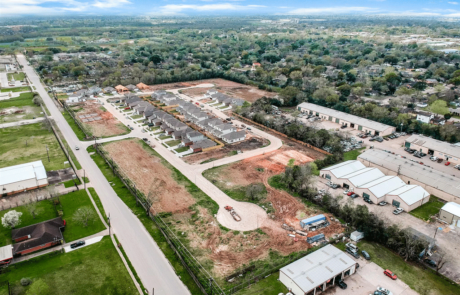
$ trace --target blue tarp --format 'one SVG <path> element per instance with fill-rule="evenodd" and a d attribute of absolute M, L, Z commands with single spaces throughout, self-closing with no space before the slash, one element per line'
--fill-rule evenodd
<path fill-rule="evenodd" d="M 309 224 L 311 224 L 322 220 L 326 220 L 326 219 L 325 215 L 321 214 L 299 221 L 302 228 Z"/>
<path fill-rule="evenodd" d="M 308 237 L 307 240 L 308 243 L 312 243 L 317 241 L 325 239 L 325 235 L 323 234 L 319 234 L 317 235 L 312 237 Z"/>

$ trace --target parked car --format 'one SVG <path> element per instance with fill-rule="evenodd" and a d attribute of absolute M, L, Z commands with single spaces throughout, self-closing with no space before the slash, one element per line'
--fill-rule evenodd
<path fill-rule="evenodd" d="M 251 128 L 249 127 L 247 127 L 247 130 L 251 130 Z"/>
<path fill-rule="evenodd" d="M 350 196 L 354 194 L 354 192 L 353 191 L 349 191 L 347 194 L 347 196 Z"/>
<path fill-rule="evenodd" d="M 427 264 L 432 267 L 436 267 L 437 265 L 437 263 L 433 260 L 427 258 L 426 257 L 423 261 Z"/>
<path fill-rule="evenodd" d="M 347 128 L 347 125 L 343 125 L 339 128 L 343 129 Z"/>
<path fill-rule="evenodd" d="M 433 156 L 432 157 L 431 155 L 430 160 L 435 161 L 439 160 L 438 159 L 437 157 Z"/>
<path fill-rule="evenodd" d="M 358 252 L 352 249 L 348 248 L 345 250 L 351 255 L 356 258 L 359 258 L 360 257 Z"/>
<path fill-rule="evenodd" d="M 373 201 L 368 198 L 364 198 L 364 201 L 370 204 L 373 204 Z"/>
<path fill-rule="evenodd" d="M 379 203 L 378 204 L 378 205 L 383 206 L 387 205 L 388 203 L 384 201 L 383 201 Z"/>
<path fill-rule="evenodd" d="M 424 152 L 419 152 L 419 155 L 423 157 L 424 157 L 428 154 L 422 153 Z"/>
<path fill-rule="evenodd" d="M 382 292 L 378 291 L 374 291 L 374 293 L 368 295 L 384 295 Z"/>
<path fill-rule="evenodd" d="M 344 190 L 343 194 L 348 195 L 349 191 L 350 193 L 351 191 L 347 189 L 348 190 Z"/>
<path fill-rule="evenodd" d="M 443 161 L 443 159 L 442 158 L 438 158 L 437 161 L 438 163 L 442 163 Z"/>
<path fill-rule="evenodd" d="M 423 158 L 418 154 L 420 153 L 415 152 L 413 155 L 413 156 L 419 158 Z"/>
<path fill-rule="evenodd" d="M 393 295 L 393 293 L 389 290 L 381 287 L 377 287 L 377 291 L 378 291 L 385 295 Z"/>
<path fill-rule="evenodd" d="M 357 194 L 352 194 L 350 197 L 353 199 L 359 197 L 359 195 Z"/>
<path fill-rule="evenodd" d="M 339 287 L 340 288 L 345 290 L 347 288 L 347 284 L 342 280 L 338 280 L 337 284 Z"/>
<path fill-rule="evenodd" d="M 366 260 L 370 260 L 370 256 L 367 252 L 363 250 L 362 252 L 361 250 L 361 253 Z"/>
<path fill-rule="evenodd" d="M 352 250 L 357 252 L 358 251 L 358 247 L 354 244 L 349 242 L 350 243 L 348 243 L 345 245 L 347 249 L 352 249 Z"/>
<path fill-rule="evenodd" d="M 75 243 L 73 243 L 69 246 L 73 249 L 74 249 L 81 246 L 85 245 L 85 241 L 79 241 Z"/>
<path fill-rule="evenodd" d="M 445 166 L 449 166 L 451 164 L 448 160 L 445 164 Z"/>
<path fill-rule="evenodd" d="M 393 214 L 398 215 L 403 212 L 405 211 L 401 208 L 398 208 L 394 210 L 393 213 Z"/>
<path fill-rule="evenodd" d="M 75 150 L 79 150 L 79 147 L 77 146 L 75 146 Z"/>
<path fill-rule="evenodd" d="M 395 274 L 391 271 L 387 269 L 387 270 L 384 271 L 384 274 L 394 280 L 398 279 L 397 278 L 397 275 Z"/>

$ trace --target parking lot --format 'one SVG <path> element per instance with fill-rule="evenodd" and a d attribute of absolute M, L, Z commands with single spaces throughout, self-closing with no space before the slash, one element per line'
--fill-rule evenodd
<path fill-rule="evenodd" d="M 348 277 L 344 280 L 348 287 L 344 290 L 337 287 L 328 290 L 322 294 L 358 295 L 366 295 L 373 294 L 377 287 L 382 287 L 391 291 L 393 295 L 414 295 L 419 294 L 413 290 L 406 284 L 399 279 L 393 280 L 383 274 L 384 270 L 381 267 L 374 263 L 366 260 L 362 258 L 356 259 L 350 255 L 354 260 L 358 262 L 360 266 L 356 273 Z"/>

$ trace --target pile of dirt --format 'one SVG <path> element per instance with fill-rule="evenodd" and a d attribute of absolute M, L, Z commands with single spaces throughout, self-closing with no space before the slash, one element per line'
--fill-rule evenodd
<path fill-rule="evenodd" d="M 184 212 L 188 210 L 187 208 L 194 204 L 195 200 L 183 186 L 178 184 L 173 178 L 171 170 L 163 165 L 160 158 L 154 156 L 144 149 L 141 142 L 135 138 L 129 140 L 117 141 L 104 145 L 104 149 L 108 152 L 110 156 L 127 176 L 130 179 L 135 183 L 136 187 L 153 201 L 153 208 L 158 212 Z"/>

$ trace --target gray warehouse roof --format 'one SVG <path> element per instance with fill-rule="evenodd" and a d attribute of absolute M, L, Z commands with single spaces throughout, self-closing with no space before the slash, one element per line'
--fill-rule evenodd
<path fill-rule="evenodd" d="M 365 160 L 388 169 L 397 172 L 399 167 L 399 174 L 411 178 L 427 185 L 438 189 L 439 190 L 455 196 L 460 197 L 460 179 L 456 177 L 414 162 L 405 159 L 400 156 L 391 154 L 381 150 L 373 149 L 371 150 L 367 150 L 358 157 L 359 160 Z"/>
<path fill-rule="evenodd" d="M 283 273 L 299 286 L 304 292 L 308 292 L 314 288 L 317 287 L 326 281 L 348 269 L 357 263 L 341 250 L 331 245 L 328 245 L 290 264 L 280 269 Z"/>
<path fill-rule="evenodd" d="M 298 105 L 298 107 L 305 108 L 312 111 L 317 112 L 337 118 L 365 127 L 382 132 L 390 128 L 395 128 L 395 127 L 367 119 L 339 111 L 329 108 L 310 103 L 305 102 Z"/>
<path fill-rule="evenodd" d="M 409 142 L 429 149 L 447 154 L 455 157 L 460 158 L 460 145 L 456 144 L 452 144 L 447 142 L 438 140 L 428 137 L 420 135 L 413 135 L 406 139 L 406 142 Z"/>

